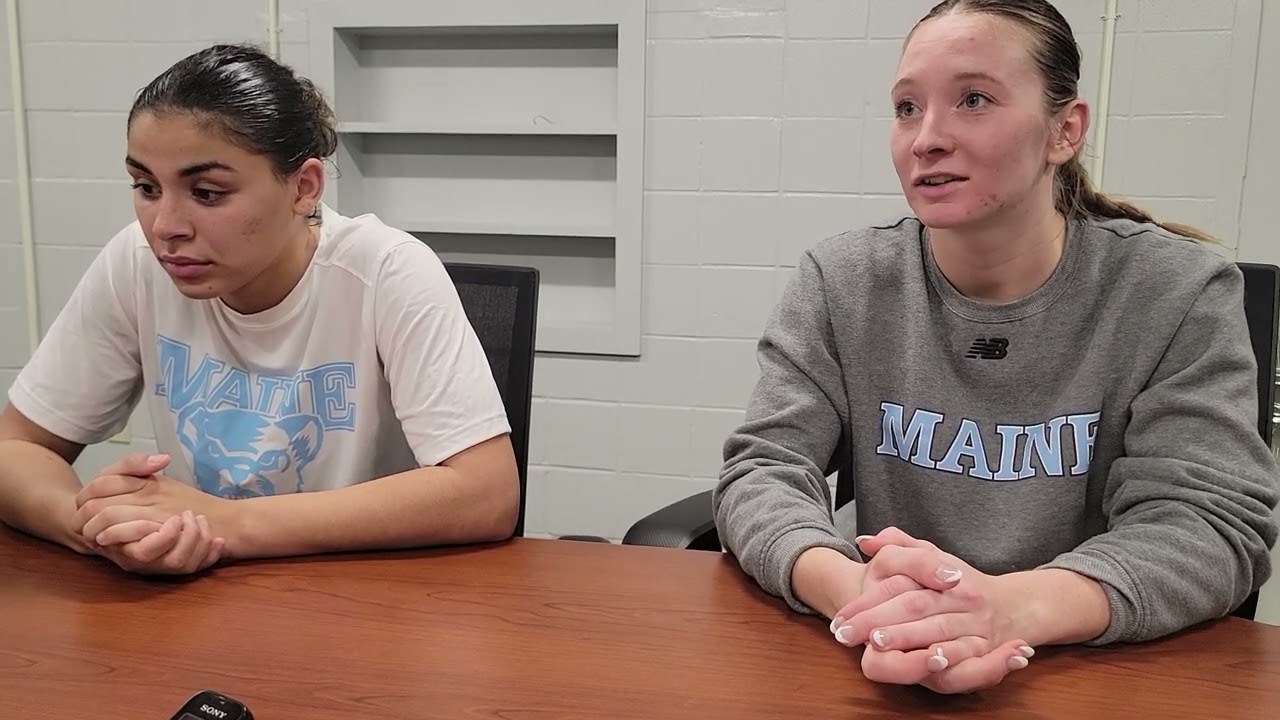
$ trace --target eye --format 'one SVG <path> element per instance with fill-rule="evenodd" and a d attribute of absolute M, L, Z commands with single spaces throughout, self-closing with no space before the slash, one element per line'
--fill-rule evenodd
<path fill-rule="evenodd" d="M 223 191 L 197 187 L 192 190 L 192 194 L 195 199 L 200 202 L 207 205 L 213 205 L 220 201 L 227 193 Z"/>
<path fill-rule="evenodd" d="M 130 187 L 147 199 L 152 199 L 157 196 L 158 192 L 154 185 L 149 182 L 141 180 L 136 180 Z"/>
<path fill-rule="evenodd" d="M 979 109 L 991 100 L 985 95 L 975 91 L 965 93 L 962 104 L 965 108 L 970 110 Z"/>
<path fill-rule="evenodd" d="M 902 119 L 907 118 L 914 114 L 917 109 L 914 103 L 908 99 L 895 104 L 895 116 Z"/>

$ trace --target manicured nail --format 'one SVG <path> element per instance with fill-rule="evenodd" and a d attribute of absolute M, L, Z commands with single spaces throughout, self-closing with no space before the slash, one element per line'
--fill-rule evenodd
<path fill-rule="evenodd" d="M 871 635 L 872 642 L 878 647 L 883 649 L 887 646 L 889 639 L 886 633 L 882 630 L 874 630 Z"/>
<path fill-rule="evenodd" d="M 849 625 L 844 625 L 839 627 L 835 630 L 834 635 L 838 642 L 848 645 L 850 643 L 846 640 L 846 636 L 852 629 Z"/>
<path fill-rule="evenodd" d="M 1031 646 L 1023 645 L 1018 648 L 1021 653 L 1027 658 L 1031 658 L 1035 655 L 1035 651 Z"/>
<path fill-rule="evenodd" d="M 169 459 L 169 456 L 166 454 L 154 454 L 148 457 L 148 463 L 157 463 L 165 461 Z"/>
<path fill-rule="evenodd" d="M 855 543 L 860 544 L 864 542 L 873 538 L 873 536 L 869 535 L 860 535 L 855 538 Z"/>
<path fill-rule="evenodd" d="M 928 659 L 927 664 L 927 669 L 931 672 L 940 672 L 948 667 L 949 662 L 940 646 L 935 649 L 935 654 Z"/>
<path fill-rule="evenodd" d="M 1025 656 L 1017 655 L 1009 658 L 1007 665 L 1011 671 L 1021 670 L 1029 666 L 1029 661 Z"/>
<path fill-rule="evenodd" d="M 829 626 L 830 632 L 834 634 L 837 630 L 843 623 L 842 619 L 837 616 L 833 618 Z"/>
<path fill-rule="evenodd" d="M 958 569 L 945 566 L 939 566 L 934 575 L 940 580 L 947 583 L 958 581 L 962 575 L 961 571 Z"/>

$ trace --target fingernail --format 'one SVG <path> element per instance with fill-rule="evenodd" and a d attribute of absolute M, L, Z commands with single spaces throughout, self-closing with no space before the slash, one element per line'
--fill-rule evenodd
<path fill-rule="evenodd" d="M 935 571 L 935 576 L 940 580 L 944 582 L 954 582 L 959 580 L 962 574 L 960 570 L 958 569 L 945 566 L 941 566 Z"/>
<path fill-rule="evenodd" d="M 877 646 L 884 649 L 887 646 L 889 639 L 886 633 L 882 630 L 875 630 L 871 635 L 872 642 Z"/>
<path fill-rule="evenodd" d="M 1007 665 L 1009 669 L 1014 671 L 1026 668 L 1029 664 L 1029 660 L 1025 656 L 1017 655 L 1009 658 Z"/>
<path fill-rule="evenodd" d="M 148 457 L 148 463 L 156 463 L 168 460 L 169 456 L 166 454 L 154 454 Z"/>
<path fill-rule="evenodd" d="M 929 658 L 927 662 L 927 669 L 931 672 L 940 672 L 948 667 L 949 661 L 945 656 L 941 647 L 936 647 L 934 655 Z"/>
<path fill-rule="evenodd" d="M 851 631 L 850 626 L 844 625 L 837 628 L 834 633 L 836 640 L 842 644 L 849 644 L 845 637 L 847 633 Z"/>
<path fill-rule="evenodd" d="M 1027 658 L 1032 658 L 1035 654 L 1035 649 L 1029 646 L 1025 645 L 1019 647 L 1019 651 Z"/>
<path fill-rule="evenodd" d="M 860 544 L 865 541 L 869 540 L 874 537 L 870 535 L 860 535 L 855 538 L 855 543 Z"/>
<path fill-rule="evenodd" d="M 830 632 L 834 634 L 837 630 L 844 622 L 838 616 L 833 618 L 829 626 Z"/>

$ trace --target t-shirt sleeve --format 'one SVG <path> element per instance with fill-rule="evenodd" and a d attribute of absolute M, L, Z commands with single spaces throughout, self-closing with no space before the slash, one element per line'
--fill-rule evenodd
<path fill-rule="evenodd" d="M 127 228 L 116 235 L 96 257 L 9 390 L 9 401 L 17 410 L 44 429 L 71 442 L 87 445 L 100 442 L 123 430 L 142 390 L 142 370 L 136 316 L 135 235 Z"/>
<path fill-rule="evenodd" d="M 505 409 L 483 348 L 465 314 L 457 292 L 441 261 L 427 245 L 415 241 L 397 245 L 384 257 L 376 283 L 375 296 L 376 342 L 390 388 L 392 405 L 419 466 L 434 466 L 471 447 L 510 431 Z"/>

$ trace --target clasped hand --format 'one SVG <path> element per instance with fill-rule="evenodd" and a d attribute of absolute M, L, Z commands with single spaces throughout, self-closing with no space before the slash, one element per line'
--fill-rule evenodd
<path fill-rule="evenodd" d="M 77 494 L 71 528 L 91 551 L 107 558 L 125 570 L 142 574 L 190 574 L 204 569 L 221 560 L 226 540 L 214 535 L 207 515 L 221 500 L 160 473 L 170 463 L 167 455 L 134 454 L 106 468 Z"/>
<path fill-rule="evenodd" d="M 1035 651 L 1016 635 L 998 577 L 985 575 L 928 542 L 919 540 L 896 528 L 888 528 L 876 535 L 857 538 L 859 549 L 868 557 L 860 596 L 836 612 L 830 628 L 838 641 L 850 647 L 866 644 L 861 663 L 865 676 L 874 681 L 898 684 L 919 684 L 941 693 L 963 693 L 994 686 L 1012 672 L 1026 667 Z"/>

